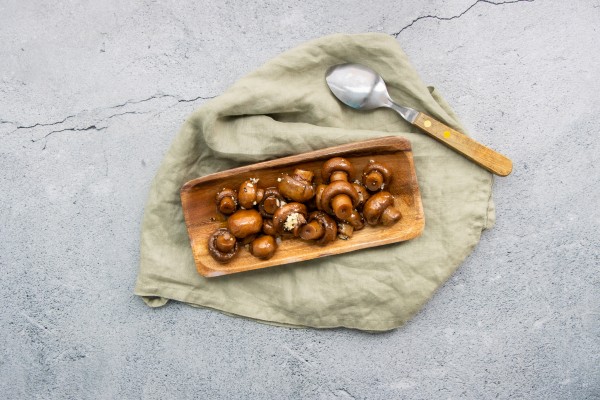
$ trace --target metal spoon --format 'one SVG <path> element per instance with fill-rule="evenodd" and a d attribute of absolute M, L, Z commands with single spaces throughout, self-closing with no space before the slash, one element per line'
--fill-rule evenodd
<path fill-rule="evenodd" d="M 511 160 L 427 115 L 413 109 L 399 105 L 393 102 L 389 95 L 384 81 L 377 73 L 368 67 L 358 64 L 341 64 L 329 68 L 326 73 L 326 81 L 333 94 L 343 103 L 357 110 L 370 110 L 382 107 L 390 108 L 394 110 L 410 123 L 420 128 L 428 134 L 482 167 L 499 176 L 507 176 L 512 170 L 512 164 Z"/>

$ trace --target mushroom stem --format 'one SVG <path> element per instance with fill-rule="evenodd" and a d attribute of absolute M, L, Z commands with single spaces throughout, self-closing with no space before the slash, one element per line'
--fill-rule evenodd
<path fill-rule="evenodd" d="M 313 220 L 301 228 L 299 236 L 305 240 L 316 240 L 320 238 L 324 235 L 324 230 L 319 221 Z"/>
<path fill-rule="evenodd" d="M 223 252 L 227 252 L 231 251 L 234 247 L 236 243 L 236 239 L 233 235 L 228 232 L 226 232 L 222 234 L 218 236 L 217 236 L 215 244 L 217 249 Z"/>
<path fill-rule="evenodd" d="M 332 173 L 330 177 L 330 182 L 338 181 L 339 180 L 348 181 L 348 176 L 346 172 L 344 171 L 336 171 Z"/>
<path fill-rule="evenodd" d="M 393 225 L 394 224 L 400 220 L 402 216 L 399 210 L 392 206 L 385 209 L 383 213 L 382 212 L 381 221 L 382 225 L 387 226 Z"/>
<path fill-rule="evenodd" d="M 380 172 L 378 171 L 371 171 L 365 178 L 365 185 L 369 190 L 374 191 L 379 190 L 384 182 L 384 178 Z"/>
<path fill-rule="evenodd" d="M 348 195 L 344 194 L 340 194 L 332 198 L 331 202 L 332 208 L 337 218 L 344 220 L 348 218 L 351 214 L 353 210 L 353 204 L 351 199 Z"/>

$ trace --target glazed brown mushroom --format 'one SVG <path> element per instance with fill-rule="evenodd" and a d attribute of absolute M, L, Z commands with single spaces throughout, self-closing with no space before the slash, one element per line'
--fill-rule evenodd
<path fill-rule="evenodd" d="M 362 181 L 364 185 L 368 190 L 373 191 L 383 190 L 390 183 L 392 176 L 392 170 L 385 164 L 374 160 L 370 160 L 363 170 Z"/>
<path fill-rule="evenodd" d="M 235 237 L 230 231 L 225 228 L 219 228 L 209 237 L 208 244 L 209 253 L 217 262 L 226 263 L 232 260 L 238 252 L 239 247 Z"/>
<path fill-rule="evenodd" d="M 236 237 L 242 239 L 255 234 L 261 231 L 263 223 L 263 219 L 259 212 L 253 209 L 248 210 L 239 210 L 230 216 L 227 221 L 229 231 Z"/>
<path fill-rule="evenodd" d="M 333 182 L 341 180 L 346 181 L 350 181 L 355 173 L 355 169 L 353 165 L 347 159 L 340 157 L 335 157 L 325 162 L 321 170 L 322 177 L 324 182 Z"/>
<path fill-rule="evenodd" d="M 313 184 L 314 175 L 313 172 L 300 169 L 295 169 L 292 175 L 285 174 L 278 179 L 278 191 L 285 197 L 296 202 L 305 202 L 311 199 L 315 193 L 315 188 Z"/>
<path fill-rule="evenodd" d="M 238 201 L 240 206 L 245 209 L 249 209 L 256 205 L 262 200 L 264 194 L 264 190 L 258 187 L 258 179 L 253 178 L 243 182 L 240 186 L 238 190 Z"/>
<path fill-rule="evenodd" d="M 331 182 L 323 191 L 321 197 L 320 205 L 324 211 L 330 214 L 335 214 L 338 219 L 344 220 L 348 218 L 358 203 L 358 193 L 350 183 L 342 180 Z"/>
<path fill-rule="evenodd" d="M 391 225 L 400 220 L 401 214 L 399 210 L 394 207 L 394 199 L 390 192 L 382 191 L 374 194 L 368 199 L 363 209 L 363 214 L 365 219 L 369 225 L 376 225 L 381 223 L 382 225 L 387 226 Z"/>
<path fill-rule="evenodd" d="M 294 236 L 298 236 L 301 228 L 307 221 L 307 208 L 303 203 L 293 202 L 285 205 L 277 209 L 273 217 L 273 225 L 278 234 L 282 234 L 290 231 Z"/>
<path fill-rule="evenodd" d="M 302 239 L 309 240 L 314 240 L 317 244 L 324 245 L 336 239 L 337 233 L 337 225 L 334 219 L 322 211 L 314 211 L 309 216 L 309 222 L 300 229 L 299 235 Z"/>
<path fill-rule="evenodd" d="M 270 259 L 274 255 L 277 248 L 276 242 L 273 236 L 268 235 L 264 235 L 257 238 L 250 244 L 250 248 L 249 250 L 251 254 L 258 258 L 265 259 L 263 260 Z"/>
<path fill-rule="evenodd" d="M 230 188 L 224 187 L 217 193 L 216 200 L 217 207 L 218 211 L 225 215 L 229 215 L 234 213 L 236 211 L 238 203 L 237 196 L 237 192 Z"/>
<path fill-rule="evenodd" d="M 322 194 L 327 185 L 323 184 L 319 184 L 317 187 L 315 197 L 315 204 L 317 209 L 322 211 L 323 209 L 322 205 L 321 204 Z"/>
<path fill-rule="evenodd" d="M 273 224 L 273 220 L 271 219 L 265 219 L 267 218 L 263 219 L 263 224 L 262 231 L 264 234 L 273 236 L 277 235 L 277 232 Z"/>
<path fill-rule="evenodd" d="M 356 207 L 357 210 L 361 210 L 367 200 L 370 196 L 369 192 L 364 185 L 363 185 L 358 181 L 354 181 L 352 185 L 358 193 L 359 197 L 358 203 Z"/>
<path fill-rule="evenodd" d="M 353 226 L 351 224 L 344 222 L 338 222 L 337 226 L 338 232 L 338 237 L 343 240 L 347 240 L 352 237 L 354 230 Z"/>
<path fill-rule="evenodd" d="M 285 202 L 282 196 L 279 191 L 276 187 L 269 187 L 264 190 L 264 194 L 262 200 L 258 202 L 258 207 L 259 211 L 263 217 L 267 218 L 271 218 L 277 209 L 281 206 L 285 204 Z"/>
<path fill-rule="evenodd" d="M 365 222 L 361 214 L 356 210 L 354 210 L 351 214 L 344 222 L 346 222 L 350 224 L 354 229 L 355 230 L 360 230 L 365 226 Z"/>

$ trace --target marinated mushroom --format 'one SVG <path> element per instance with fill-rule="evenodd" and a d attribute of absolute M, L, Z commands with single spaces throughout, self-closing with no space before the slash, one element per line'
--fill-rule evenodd
<path fill-rule="evenodd" d="M 285 174 L 278 179 L 278 191 L 285 197 L 296 202 L 305 202 L 311 199 L 315 193 L 315 188 L 313 185 L 314 174 L 313 172 L 300 169 L 295 169 L 292 175 Z"/>
<path fill-rule="evenodd" d="M 356 181 L 352 183 L 353 188 L 354 187 L 358 194 L 359 198 L 356 208 L 357 210 L 361 210 L 367 200 L 370 196 L 370 194 L 363 184 L 362 186 L 362 184 L 358 181 Z"/>
<path fill-rule="evenodd" d="M 237 192 L 229 187 L 224 187 L 217 193 L 216 200 L 217 207 L 218 211 L 225 215 L 233 214 L 236 210 L 238 205 Z"/>
<path fill-rule="evenodd" d="M 273 225 L 278 233 L 282 234 L 286 232 L 291 232 L 294 236 L 298 236 L 301 228 L 307 221 L 307 208 L 303 203 L 293 202 L 285 205 L 277 209 L 273 217 Z"/>
<path fill-rule="evenodd" d="M 267 235 L 271 235 L 273 236 L 277 235 L 277 232 L 273 224 L 273 220 L 271 219 L 263 219 L 263 223 L 262 232 Z"/>
<path fill-rule="evenodd" d="M 265 259 L 270 259 L 274 254 L 277 248 L 276 242 L 273 236 L 268 235 L 264 235 L 257 238 L 250 244 L 250 248 L 249 250 L 251 254 L 258 258 Z"/>
<path fill-rule="evenodd" d="M 258 206 L 259 211 L 263 217 L 267 218 L 271 218 L 277 209 L 281 206 L 285 204 L 283 197 L 279 191 L 276 187 L 269 187 L 264 190 L 263 198 L 259 201 Z"/>
<path fill-rule="evenodd" d="M 358 203 L 358 193 L 350 183 L 342 180 L 331 182 L 323 191 L 321 197 L 320 205 L 324 211 L 330 214 L 334 214 L 339 219 L 344 220 L 348 218 Z"/>
<path fill-rule="evenodd" d="M 238 252 L 239 247 L 235 237 L 230 231 L 225 228 L 219 228 L 209 237 L 208 244 L 209 253 L 217 262 L 226 263 L 232 260 Z"/>
<path fill-rule="evenodd" d="M 242 208 L 249 209 L 258 204 L 262 199 L 264 194 L 264 190 L 258 187 L 258 178 L 251 178 L 251 179 L 244 181 L 240 186 L 238 190 L 238 200 L 239 204 Z"/>
<path fill-rule="evenodd" d="M 364 185 L 368 190 L 373 191 L 383 190 L 390 183 L 392 176 L 392 170 L 385 164 L 374 160 L 370 160 L 363 170 L 362 181 Z"/>
<path fill-rule="evenodd" d="M 355 169 L 353 165 L 347 159 L 340 157 L 334 157 L 325 162 L 321 170 L 322 177 L 324 182 L 333 182 L 341 180 L 346 181 L 350 181 L 355 173 Z"/>
<path fill-rule="evenodd" d="M 374 225 L 381 224 L 385 226 L 392 225 L 401 219 L 401 214 L 399 210 L 394 207 L 394 199 L 390 192 L 384 191 L 376 193 L 369 198 L 363 208 L 363 216 L 369 225 Z"/>
<path fill-rule="evenodd" d="M 263 219 L 259 212 L 253 209 L 248 210 L 239 210 L 230 216 L 227 221 L 229 231 L 236 237 L 242 239 L 255 234 L 261 231 L 263 223 Z"/>
<path fill-rule="evenodd" d="M 351 214 L 344 222 L 346 222 L 350 224 L 354 229 L 355 230 L 360 230 L 365 226 L 365 222 L 361 214 L 356 210 L 354 210 Z"/>
<path fill-rule="evenodd" d="M 315 204 L 317 209 L 319 210 L 323 210 L 323 208 L 321 204 L 322 194 L 327 185 L 323 184 L 319 184 L 317 187 L 315 197 Z"/>
<path fill-rule="evenodd" d="M 353 226 L 348 223 L 344 222 L 338 222 L 337 226 L 338 232 L 338 237 L 343 240 L 347 240 L 352 237 L 354 230 Z"/>
<path fill-rule="evenodd" d="M 299 235 L 302 239 L 309 240 L 313 240 L 320 245 L 324 245 L 335 240 L 337 233 L 337 225 L 334 219 L 322 211 L 314 211 L 309 216 L 308 223 L 301 228 Z"/>

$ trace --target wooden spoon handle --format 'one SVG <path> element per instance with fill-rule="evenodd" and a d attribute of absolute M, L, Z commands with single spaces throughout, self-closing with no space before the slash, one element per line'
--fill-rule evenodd
<path fill-rule="evenodd" d="M 453 129 L 431 117 L 423 113 L 419 113 L 413 123 L 420 128 L 433 137 L 487 170 L 499 176 L 506 176 L 510 174 L 512 170 L 512 163 L 510 159 L 481 144 L 467 136 Z"/>

